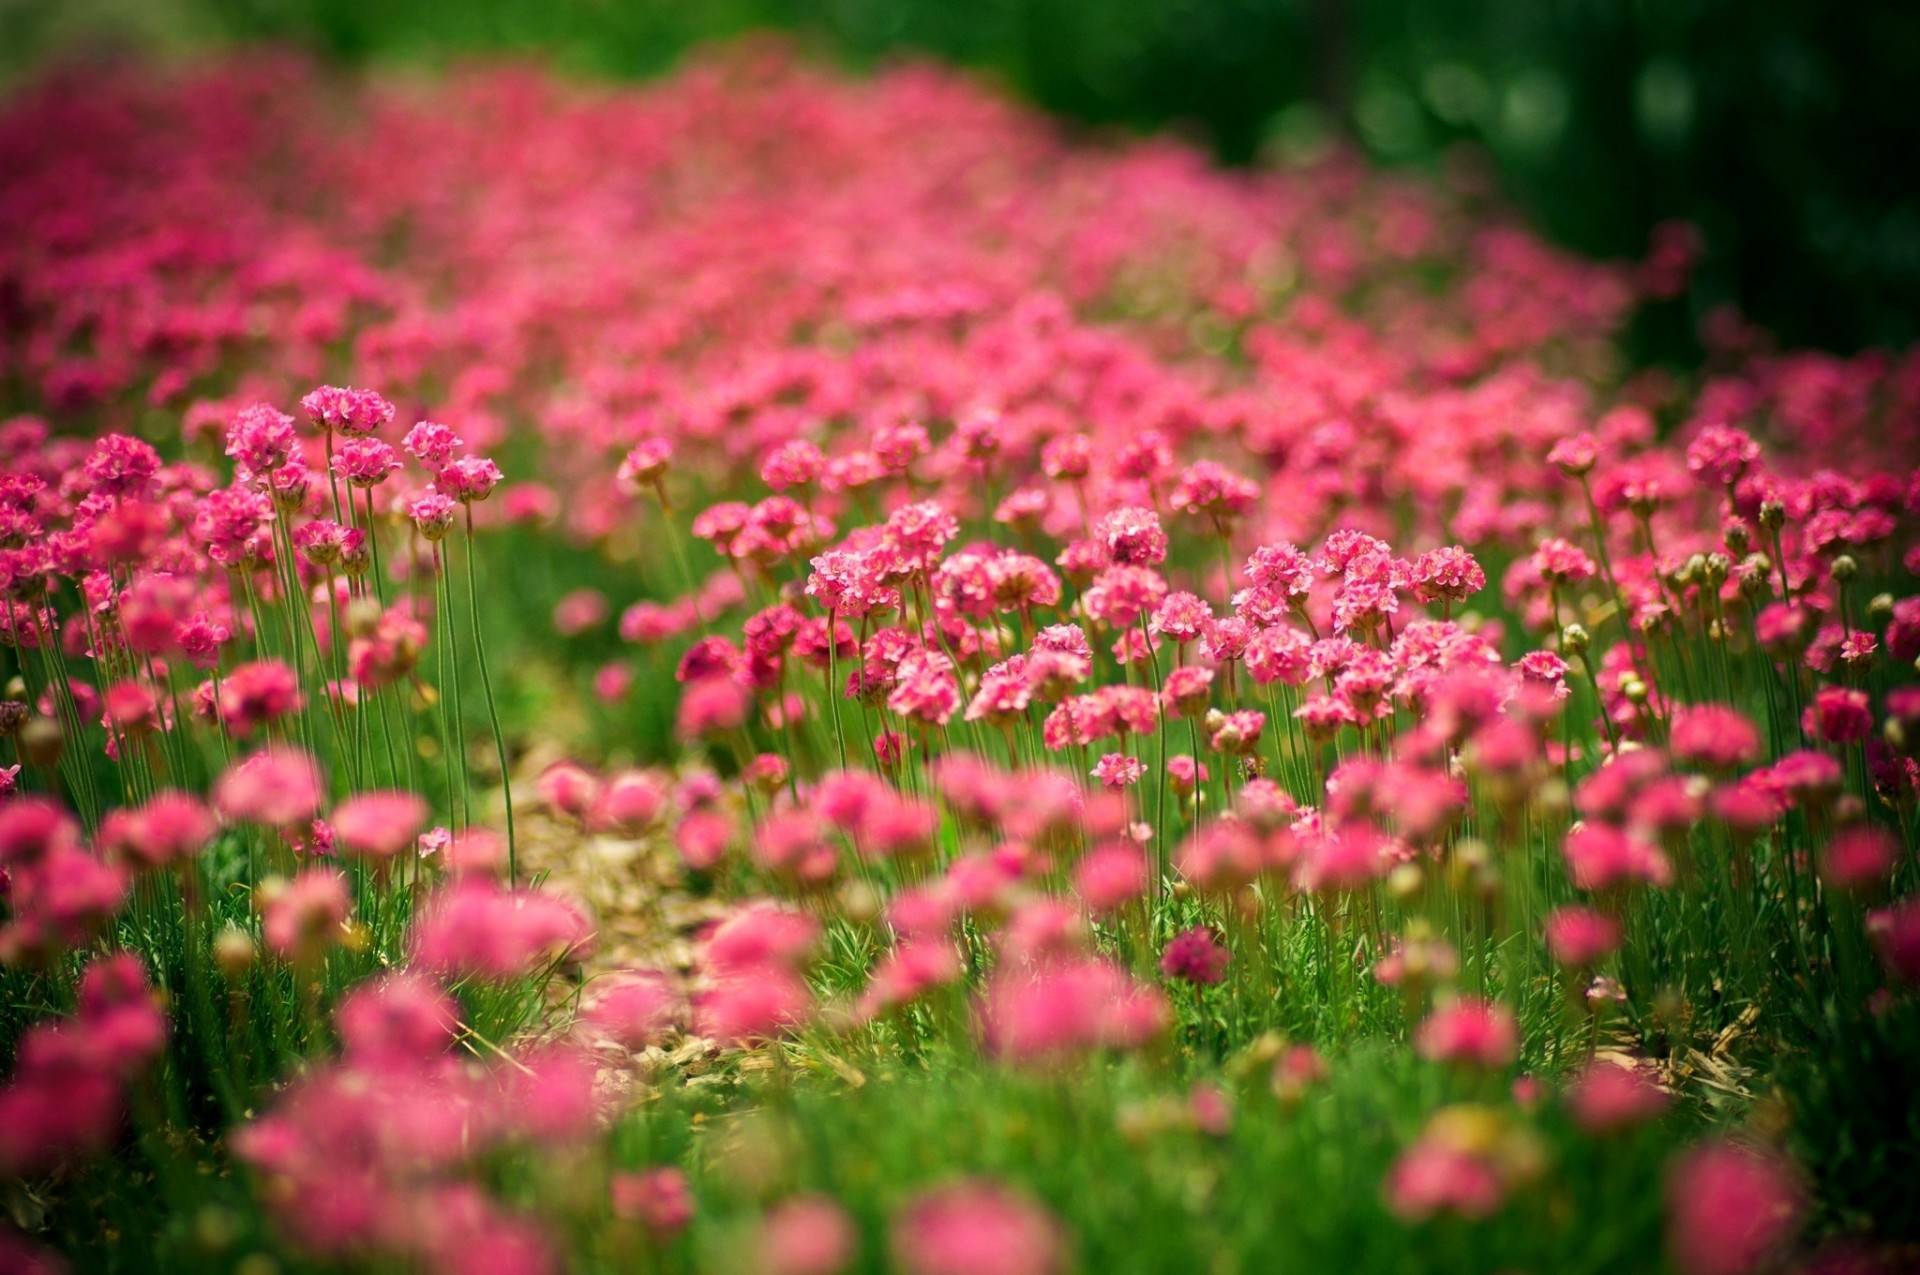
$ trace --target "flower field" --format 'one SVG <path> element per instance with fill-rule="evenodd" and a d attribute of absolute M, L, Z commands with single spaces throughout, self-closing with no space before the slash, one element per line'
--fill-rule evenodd
<path fill-rule="evenodd" d="M 1684 292 L 1694 239 L 1665 229 L 1637 264 L 1577 260 L 1518 227 L 1472 178 L 1384 175 L 1349 159 L 1227 173 L 1178 141 L 1076 137 L 954 73 L 911 64 L 852 80 L 750 42 L 642 87 L 579 86 L 522 65 L 346 78 L 286 55 L 49 73 L 0 107 L 0 1270 L 1007 1274 L 1156 1271 L 1896 1272 L 1920 1268 L 1920 591 L 1920 352 L 1790 352 L 1728 311 L 1709 316 L 1700 367 L 1639 369 L 1624 350 L 1637 309 Z"/>

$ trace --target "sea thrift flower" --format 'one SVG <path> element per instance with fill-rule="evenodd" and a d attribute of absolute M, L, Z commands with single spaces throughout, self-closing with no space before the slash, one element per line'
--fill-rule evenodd
<path fill-rule="evenodd" d="M 1149 869 L 1145 854 L 1137 845 L 1123 842 L 1108 842 L 1090 851 L 1074 866 L 1074 886 L 1089 909 L 1096 913 L 1110 913 L 1144 896 L 1149 883 Z"/>
<path fill-rule="evenodd" d="M 1095 526 L 1095 538 L 1103 547 L 1111 564 L 1117 566 L 1146 567 L 1165 561 L 1168 545 L 1167 537 L 1152 510 L 1136 507 L 1126 507 L 1104 515 Z"/>
<path fill-rule="evenodd" d="M 905 1275 L 1060 1275 L 1066 1268 L 1066 1248 L 1058 1223 L 1036 1204 L 1007 1188 L 985 1181 L 968 1181 L 933 1189 L 910 1202 L 893 1222 L 891 1247 L 894 1259 Z"/>
<path fill-rule="evenodd" d="M 301 872 L 289 882 L 263 884 L 258 896 L 262 904 L 262 936 L 269 950 L 296 967 L 312 967 L 338 942 L 352 904 L 346 879 L 338 870 L 314 868 Z"/>
<path fill-rule="evenodd" d="M 663 1166 L 639 1172 L 615 1173 L 610 1184 L 612 1209 L 615 1216 L 640 1223 L 657 1238 L 670 1238 L 679 1233 L 691 1221 L 694 1211 L 693 1197 L 684 1172 L 672 1166 Z"/>
<path fill-rule="evenodd" d="M 261 727 L 301 710 L 305 701 L 297 677 L 291 668 L 277 659 L 247 663 L 234 668 L 219 684 L 217 701 L 221 718 L 228 730 L 243 738 Z"/>
<path fill-rule="evenodd" d="M 329 819 L 337 845 L 349 853 L 372 859 L 389 859 L 397 856 L 413 844 L 427 822 L 430 813 L 426 801 L 414 793 L 400 791 L 380 791 L 355 794 L 335 807 Z"/>
<path fill-rule="evenodd" d="M 1889 973 L 1896 978 L 1909 984 L 1920 985 L 1920 897 L 1911 897 L 1869 914 L 1867 921 L 1868 933 Z"/>
<path fill-rule="evenodd" d="M 839 1275 L 850 1267 L 859 1252 L 859 1233 L 853 1221 L 842 1207 L 825 1195 L 803 1194 L 790 1196 L 769 1208 L 760 1222 L 754 1246 L 754 1275 Z"/>
<path fill-rule="evenodd" d="M 1594 910 L 1570 905 L 1556 909 L 1547 916 L 1545 934 L 1547 947 L 1554 960 L 1564 965 L 1579 968 L 1589 967 L 1617 950 L 1621 940 L 1621 926 L 1616 919 Z"/>
<path fill-rule="evenodd" d="M 990 1053 L 1010 1061 L 1043 1066 L 1092 1049 L 1136 1049 L 1164 1029 L 1170 1016 L 1165 999 L 1154 989 L 1134 982 L 1123 970 L 1101 959 L 1083 959 L 1048 964 L 1036 970 L 997 970 L 984 993 L 982 1009 L 983 1034 Z"/>
<path fill-rule="evenodd" d="M 1667 1236 L 1669 1256 L 1683 1275 L 1744 1275 L 1758 1270 L 1784 1247 L 1798 1229 L 1805 1205 L 1801 1185 L 1788 1167 L 1770 1155 L 1728 1142 L 1714 1142 L 1701 1146 L 1680 1159 L 1667 1182 Z"/>
<path fill-rule="evenodd" d="M 231 765 L 216 781 L 213 792 L 213 806 L 225 820 L 286 828 L 312 820 L 318 812 L 324 795 L 324 782 L 313 759 L 300 750 L 278 745 L 273 745 Z"/>
<path fill-rule="evenodd" d="M 247 470 L 259 475 L 265 476 L 287 464 L 292 456 L 297 441 L 292 418 L 264 404 L 256 404 L 241 411 L 235 418 L 227 434 L 226 454 Z"/>
<path fill-rule="evenodd" d="M 558 898 L 528 890 L 509 889 L 483 877 L 464 876 L 428 897 L 414 921 L 410 940 L 414 959 L 423 967 L 453 977 L 471 977 L 500 981 L 529 976 L 545 965 L 577 959 L 591 941 L 588 926 L 575 907 Z"/>
<path fill-rule="evenodd" d="M 449 465 L 455 450 L 465 444 L 448 426 L 428 421 L 421 421 L 409 429 L 403 441 L 403 449 L 429 471 L 437 472 Z"/>
<path fill-rule="evenodd" d="M 438 490 L 430 490 L 409 501 L 406 512 L 421 536 L 429 542 L 436 542 L 445 538 L 452 526 L 458 507 L 452 498 Z"/>
<path fill-rule="evenodd" d="M 438 490 L 462 504 L 467 505 L 487 499 L 502 479 L 500 468 L 490 459 L 475 457 L 464 457 L 450 462 L 436 473 L 435 484 Z"/>
<path fill-rule="evenodd" d="M 1462 999 L 1434 1011 L 1417 1029 L 1415 1042 L 1418 1053 L 1430 1060 L 1490 1068 L 1505 1067 L 1517 1057 L 1519 1045 L 1518 1028 L 1509 1010 L 1494 1003 L 1470 999 Z"/>
<path fill-rule="evenodd" d="M 1803 727 L 1815 738 L 1829 743 L 1844 744 L 1857 742 L 1867 737 L 1873 730 L 1873 721 L 1869 699 L 1865 691 L 1836 687 L 1824 687 L 1816 694 L 1814 703 L 1807 708 L 1803 717 Z"/>
<path fill-rule="evenodd" d="M 385 482 L 389 475 L 401 468 L 402 462 L 398 454 L 389 444 L 375 438 L 356 438 L 346 441 L 335 455 L 332 464 L 334 472 L 354 486 L 368 491 Z"/>
<path fill-rule="evenodd" d="M 1160 971 L 1169 978 L 1204 986 L 1214 985 L 1221 982 L 1232 955 L 1217 942 L 1212 933 L 1204 927 L 1193 927 L 1181 932 L 1168 942 L 1162 953 L 1159 964 Z"/>
<path fill-rule="evenodd" d="M 1116 753 L 1110 753 L 1103 756 L 1090 773 L 1097 780 L 1107 789 L 1120 790 L 1137 784 L 1145 769 L 1139 759 Z"/>
<path fill-rule="evenodd" d="M 334 1015 L 336 1030 L 348 1057 L 360 1062 L 408 1064 L 443 1053 L 452 1046 L 458 1029 L 458 1006 L 440 986 L 416 974 L 403 972 L 385 975 L 355 988 L 344 998 Z"/>
<path fill-rule="evenodd" d="M 1726 705 L 1706 704 L 1679 707 L 1674 714 L 1668 747 L 1676 759 L 1725 770 L 1758 762 L 1763 749 L 1759 730 L 1746 715 Z"/>
<path fill-rule="evenodd" d="M 1597 1135 L 1609 1133 L 1657 1118 L 1670 1104 L 1670 1095 L 1638 1069 L 1597 1060 L 1586 1067 L 1570 1087 L 1567 1097 L 1568 1109 L 1575 1122 L 1588 1133 Z"/>

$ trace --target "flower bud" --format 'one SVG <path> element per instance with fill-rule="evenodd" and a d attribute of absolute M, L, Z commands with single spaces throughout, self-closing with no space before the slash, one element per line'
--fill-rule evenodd
<path fill-rule="evenodd" d="M 64 732 L 58 721 L 48 717 L 32 717 L 19 728 L 17 743 L 21 756 L 36 768 L 50 770 L 57 767 L 64 752 L 65 742 Z"/>
<path fill-rule="evenodd" d="M 229 924 L 216 935 L 213 944 L 214 962 L 224 978 L 231 982 L 243 977 L 253 964 L 256 954 L 254 942 L 249 934 L 237 926 Z"/>
<path fill-rule="evenodd" d="M 1830 565 L 1830 574 L 1835 581 L 1843 584 L 1853 580 L 1858 573 L 1858 565 L 1856 560 L 1850 555 L 1843 554 L 1836 557 Z"/>

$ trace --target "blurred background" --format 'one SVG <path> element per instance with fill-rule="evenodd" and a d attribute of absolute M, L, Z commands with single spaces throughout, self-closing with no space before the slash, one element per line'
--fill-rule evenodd
<path fill-rule="evenodd" d="M 1633 337 L 1643 358 L 1686 357 L 1700 316 L 1730 302 L 1788 342 L 1845 351 L 1920 340 L 1920 69 L 1920 3 L 1906 0 L 1380 0 L 0 0 L 0 75 L 12 82 L 53 58 L 132 48 L 176 56 L 249 39 L 293 43 L 340 62 L 434 64 L 483 54 L 534 53 L 572 72 L 610 78 L 659 75 L 694 45 L 756 29 L 784 30 L 812 52 L 860 67 L 902 52 L 928 53 L 981 71 L 1046 109 L 1092 126 L 1177 130 L 1232 163 L 1302 155 L 1345 142 L 1390 165 L 1478 164 L 1551 239 L 1598 257 L 1640 257 L 1656 224 L 1681 217 L 1701 229 L 1707 250 L 1690 297 L 1647 317 Z"/>

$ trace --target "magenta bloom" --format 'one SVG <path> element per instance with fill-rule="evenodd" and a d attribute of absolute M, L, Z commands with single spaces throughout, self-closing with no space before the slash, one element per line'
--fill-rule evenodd
<path fill-rule="evenodd" d="M 274 744 L 230 766 L 214 784 L 214 808 L 228 821 L 249 822 L 284 828 L 310 821 L 317 815 L 324 795 L 324 784 L 316 763 L 303 751 Z"/>
<path fill-rule="evenodd" d="M 1192 927 L 1173 937 L 1164 948 L 1158 967 L 1166 977 L 1205 986 L 1221 983 L 1232 954 L 1217 941 L 1211 931 L 1203 927 Z"/>
<path fill-rule="evenodd" d="M 1799 1227 L 1805 1204 L 1801 1183 L 1788 1164 L 1767 1154 L 1728 1142 L 1712 1142 L 1692 1150 L 1676 1165 L 1668 1181 L 1668 1252 L 1683 1275 L 1748 1275 L 1781 1250 Z"/>
<path fill-rule="evenodd" d="M 357 794 L 336 805 L 330 819 L 336 843 L 349 853 L 371 859 L 391 859 L 413 845 L 430 816 L 427 804 L 419 795 L 403 791 L 379 791 Z"/>
<path fill-rule="evenodd" d="M 791 1196 L 770 1208 L 762 1218 L 755 1248 L 755 1275 L 837 1275 L 848 1268 L 858 1254 L 859 1234 L 852 1220 L 841 1206 L 825 1195 L 805 1194 Z"/>
<path fill-rule="evenodd" d="M 1817 693 L 1814 703 L 1805 710 L 1802 724 L 1811 736 L 1829 743 L 1846 744 L 1862 740 L 1872 733 L 1873 721 L 1869 698 L 1864 690 L 1837 687 L 1824 687 Z"/>
<path fill-rule="evenodd" d="M 671 1237 L 685 1228 L 694 1214 L 694 1201 L 684 1172 L 674 1166 L 662 1166 L 642 1171 L 617 1173 L 610 1183 L 612 1208 L 616 1216 L 639 1222 L 658 1237 Z"/>
<path fill-rule="evenodd" d="M 1545 938 L 1548 949 L 1554 960 L 1564 965 L 1576 967 L 1590 966 L 1614 952 L 1620 946 L 1622 929 L 1619 922 L 1608 915 L 1586 908 L 1570 905 L 1553 910 L 1546 919 Z"/>
<path fill-rule="evenodd" d="M 1508 1065 L 1519 1055 L 1519 1030 L 1510 1011 L 1503 1006 L 1482 1000 L 1464 998 L 1435 1010 L 1420 1026 L 1415 1035 L 1416 1048 L 1422 1056 L 1431 1060 L 1493 1069 Z"/>
<path fill-rule="evenodd" d="M 1384 1188 L 1389 1209 L 1400 1218 L 1415 1222 L 1443 1212 L 1470 1218 L 1484 1218 L 1493 1215 L 1504 1201 L 1505 1189 L 1497 1170 L 1482 1157 L 1432 1139 L 1422 1139 L 1403 1152 L 1391 1170 Z"/>
<path fill-rule="evenodd" d="M 905 1275 L 1057 1275 L 1065 1269 L 1066 1247 L 1060 1226 L 1045 1210 L 1025 1196 L 989 1181 L 966 1181 L 928 1191 L 911 1202 L 896 1219 L 891 1233 L 894 1258 Z"/>

